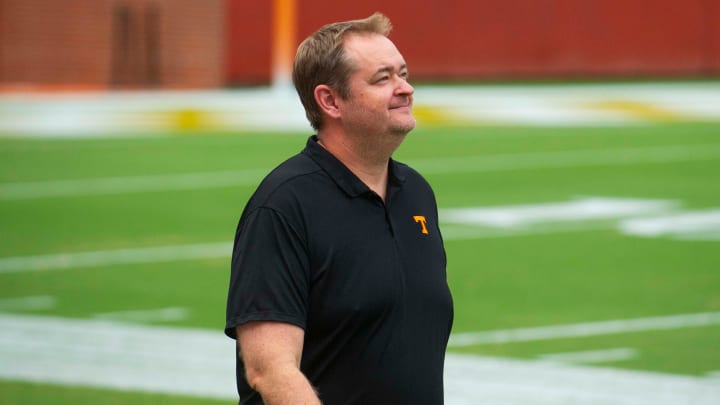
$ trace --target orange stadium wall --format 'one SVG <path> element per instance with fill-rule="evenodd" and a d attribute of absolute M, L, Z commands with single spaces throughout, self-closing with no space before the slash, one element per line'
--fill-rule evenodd
<path fill-rule="evenodd" d="M 371 0 L 329 3 L 321 0 L 297 0 L 297 42 L 327 22 L 363 17 L 380 10 L 389 16 L 396 27 L 392 37 L 408 60 L 414 80 L 459 80 L 517 78 L 720 76 L 720 0 Z M 214 88 L 226 86 L 270 83 L 272 76 L 272 1 L 227 0 L 0 0 L 0 89 L 16 86 L 114 88 Z"/>
<path fill-rule="evenodd" d="M 0 87 L 53 89 L 58 88 L 154 88 L 220 87 L 225 84 L 225 28 L 226 4 L 224 0 L 0 0 Z"/>
<path fill-rule="evenodd" d="M 391 18 L 396 29 L 391 36 L 407 59 L 414 80 L 458 80 L 516 78 L 609 77 L 667 77 L 714 76 L 720 74 L 720 1 L 716 0 L 372 0 L 349 2 L 328 2 L 321 0 L 298 0 L 298 42 L 326 22 L 363 17 L 380 10 Z M 266 83 L 271 79 L 270 32 L 271 2 L 228 0 L 226 79 L 228 84 Z"/>

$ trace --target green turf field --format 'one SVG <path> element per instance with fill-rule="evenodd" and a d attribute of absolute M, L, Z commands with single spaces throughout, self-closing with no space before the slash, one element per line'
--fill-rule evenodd
<path fill-rule="evenodd" d="M 614 217 L 546 218 L 531 209 L 527 221 L 502 227 L 458 221 L 442 224 L 449 259 L 448 275 L 455 302 L 454 333 L 500 330 L 720 311 L 720 227 L 711 216 L 692 227 L 643 237 L 622 231 L 623 220 L 720 211 L 720 124 L 659 124 L 622 127 L 576 128 L 487 127 L 475 128 L 421 128 L 411 133 L 395 157 L 418 168 L 434 186 L 441 209 L 559 205 L 585 198 L 666 202 L 667 210 Z M 99 262 L 73 265 L 65 254 L 160 247 L 230 244 L 243 206 L 263 173 L 303 147 L 307 134 L 204 134 L 132 138 L 52 139 L 0 138 L 0 261 L 0 310 L 4 313 L 78 318 L 109 317 L 121 313 L 172 308 L 177 316 L 141 319 L 134 322 L 211 329 L 222 333 L 230 258 L 217 255 L 198 259 L 122 262 Z M 633 356 L 601 362 L 596 366 L 704 376 L 720 370 L 720 324 L 703 325 L 588 336 L 453 346 L 452 351 L 532 359 L 555 353 L 628 349 Z M 233 401 L 174 398 L 160 395 L 65 387 L 7 380 L 0 382 L 0 403 L 152 403 L 213 404 Z M 45 297 L 40 300 L 23 301 L 23 297 Z"/>

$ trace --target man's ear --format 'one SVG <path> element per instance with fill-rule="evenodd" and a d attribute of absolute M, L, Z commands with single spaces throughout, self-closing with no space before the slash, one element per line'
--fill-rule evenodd
<path fill-rule="evenodd" d="M 341 114 L 338 103 L 339 99 L 339 95 L 330 87 L 326 85 L 317 85 L 314 90 L 314 94 L 315 100 L 321 110 L 331 118 L 339 118 Z"/>

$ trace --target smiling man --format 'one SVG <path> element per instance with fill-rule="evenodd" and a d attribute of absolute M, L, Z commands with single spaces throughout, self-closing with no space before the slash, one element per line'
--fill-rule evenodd
<path fill-rule="evenodd" d="M 420 174 L 390 157 L 416 125 L 412 110 L 414 88 L 408 83 L 408 69 L 405 60 L 388 36 L 392 25 L 384 15 L 377 13 L 365 19 L 328 24 L 301 43 L 294 63 L 293 80 L 315 135 L 309 138 L 305 149 L 276 168 L 263 180 L 243 211 L 235 235 L 225 333 L 237 341 L 237 384 L 241 404 L 443 404 L 443 359 L 453 319 L 453 304 L 446 278 L 446 258 L 437 218 L 437 207 L 433 191 Z"/>

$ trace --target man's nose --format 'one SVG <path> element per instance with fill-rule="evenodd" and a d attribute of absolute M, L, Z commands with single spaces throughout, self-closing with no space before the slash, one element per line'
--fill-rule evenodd
<path fill-rule="evenodd" d="M 412 85 L 404 78 L 399 78 L 399 84 L 396 92 L 399 94 L 410 95 L 414 94 L 414 89 Z"/>

